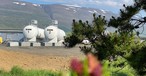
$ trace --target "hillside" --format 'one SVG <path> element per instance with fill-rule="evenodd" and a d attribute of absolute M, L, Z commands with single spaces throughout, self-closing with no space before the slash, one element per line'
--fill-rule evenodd
<path fill-rule="evenodd" d="M 53 5 L 42 5 L 42 6 L 47 14 L 52 18 L 50 19 L 57 19 L 60 23 L 60 28 L 62 28 L 70 30 L 71 28 L 72 21 L 73 19 L 77 20 L 81 20 L 85 21 L 89 20 L 88 21 L 92 22 L 93 17 L 93 13 L 97 13 L 95 14 L 98 15 L 106 16 L 106 19 L 109 20 L 111 16 L 117 16 L 117 15 L 109 11 L 107 11 L 100 9 L 87 8 L 73 5 L 59 5 L 55 4 Z"/>
<path fill-rule="evenodd" d="M 50 20 L 49 16 L 47 15 L 41 7 L 40 5 L 33 4 L 25 2 L 12 0 L 1 0 L 0 3 L 0 28 L 3 29 L 1 28 L 7 29 L 12 28 L 10 29 L 17 28 L 22 28 L 26 25 L 29 24 L 30 20 L 34 19 L 38 20 L 39 24 L 39 25 L 44 26 L 48 25 Z"/>
<path fill-rule="evenodd" d="M 26 2 L 15 0 L 1 0 L 0 3 L 0 28 L 3 29 L 15 29 L 13 28 L 21 29 L 26 25 L 30 23 L 30 20 L 34 19 L 38 20 L 39 26 L 37 27 L 41 27 L 44 28 L 50 24 L 51 22 L 51 20 L 55 19 L 59 21 L 59 28 L 60 28 L 67 32 L 70 31 L 71 31 L 72 20 L 74 19 L 78 20 L 82 19 L 84 21 L 89 20 L 87 21 L 92 21 L 92 14 L 95 13 L 98 15 L 101 15 L 106 16 L 107 20 L 108 19 L 112 16 L 116 16 L 115 14 L 109 11 L 107 11 L 99 9 L 88 8 L 72 5 L 58 5 L 60 4 L 44 5 L 35 4 L 27 2 Z"/>

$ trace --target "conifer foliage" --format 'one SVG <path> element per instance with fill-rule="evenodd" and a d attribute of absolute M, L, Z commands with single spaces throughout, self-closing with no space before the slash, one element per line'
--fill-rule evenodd
<path fill-rule="evenodd" d="M 113 17 L 109 20 L 111 21 L 106 21 L 104 16 L 98 15 L 100 16 L 95 16 L 97 15 L 93 14 L 93 22 L 90 24 L 88 21 L 84 22 L 81 20 L 77 21 L 73 20 L 72 29 L 72 35 L 65 38 L 65 43 L 69 44 L 66 46 L 70 47 L 74 47 L 77 44 L 82 42 L 84 39 L 88 39 L 90 42 L 91 47 L 85 47 L 87 46 L 81 47 L 80 46 L 82 53 L 83 51 L 86 55 L 89 52 L 93 53 L 98 59 L 102 61 L 104 60 L 115 61 L 120 57 L 126 59 L 126 63 L 128 63 L 136 70 L 139 75 L 146 75 L 146 53 L 145 49 L 146 47 L 145 42 L 139 42 L 141 41 L 137 38 L 136 37 L 137 33 L 134 32 L 135 29 L 139 28 L 141 25 L 146 23 L 146 17 L 144 17 L 141 19 L 133 19 L 135 14 L 139 13 L 140 10 L 146 10 L 146 0 L 135 0 L 135 2 L 133 5 L 129 6 L 123 5 L 124 9 L 120 9 L 120 16 L 118 17 Z M 106 31 L 107 27 L 113 27 L 117 30 L 115 32 L 111 33 L 107 33 Z M 125 66 L 123 62 L 122 65 L 123 68 Z M 120 62 L 119 64 L 121 64 Z M 117 63 L 116 65 L 118 65 Z"/>

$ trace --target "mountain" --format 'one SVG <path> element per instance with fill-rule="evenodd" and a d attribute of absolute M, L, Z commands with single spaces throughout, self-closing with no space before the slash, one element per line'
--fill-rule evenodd
<path fill-rule="evenodd" d="M 111 16 L 117 16 L 117 15 L 109 11 L 107 11 L 100 9 L 87 8 L 74 5 L 60 5 L 54 4 L 52 5 L 42 5 L 42 7 L 47 14 L 52 18 L 50 19 L 57 19 L 59 21 L 60 25 L 61 28 L 62 26 L 62 28 L 70 30 L 71 28 L 72 21 L 73 19 L 77 20 L 81 20 L 85 21 L 89 20 L 87 21 L 92 22 L 93 18 L 93 13 L 97 13 L 95 14 L 98 15 L 106 16 L 106 19 L 109 20 Z"/>
<path fill-rule="evenodd" d="M 81 7 L 76 5 L 61 5 L 57 4 L 47 5 L 42 4 L 44 5 L 35 4 L 27 2 L 15 0 L 1 0 L 0 3 L 0 28 L 3 29 L 22 29 L 24 26 L 29 24 L 32 19 L 38 20 L 39 25 L 37 26 L 43 28 L 44 28 L 50 24 L 52 19 L 53 21 L 54 19 L 59 21 L 59 26 L 57 26 L 67 32 L 72 30 L 71 29 L 72 21 L 73 19 L 78 20 L 82 19 L 81 20 L 85 21 L 87 20 L 91 22 L 93 18 L 93 13 L 96 13 L 98 15 L 102 15 L 106 16 L 107 21 L 112 16 L 117 16 L 117 15 L 109 11 L 106 11 L 101 9 L 97 9 Z"/>
<path fill-rule="evenodd" d="M 51 20 L 48 15 L 49 14 L 46 14 L 41 6 L 41 5 L 34 4 L 26 2 L 13 0 L 1 0 L 0 3 L 0 28 L 3 29 L 17 29 L 15 28 L 20 29 L 18 28 L 22 29 L 24 26 L 29 24 L 32 19 L 34 19 L 38 20 L 39 24 L 39 25 L 44 26 L 48 25 L 50 20 Z"/>

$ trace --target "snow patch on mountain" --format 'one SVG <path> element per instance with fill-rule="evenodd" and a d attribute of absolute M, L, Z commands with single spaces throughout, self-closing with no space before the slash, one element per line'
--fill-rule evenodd
<path fill-rule="evenodd" d="M 38 7 L 36 6 L 41 6 L 38 4 L 32 4 L 32 5 Z"/>
<path fill-rule="evenodd" d="M 93 14 L 94 13 L 99 13 L 95 10 L 91 11 L 87 11 Z"/>
<path fill-rule="evenodd" d="M 22 3 L 19 5 L 25 6 L 26 4 L 27 3 Z"/>
<path fill-rule="evenodd" d="M 76 5 L 78 4 L 72 5 L 64 4 L 62 5 L 67 6 L 71 8 L 80 8 L 82 6 Z"/>
<path fill-rule="evenodd" d="M 19 4 L 21 3 L 17 2 L 13 2 L 13 3 L 18 5 Z"/>
<path fill-rule="evenodd" d="M 74 8 L 69 8 L 71 7 L 67 8 L 64 8 L 68 11 L 70 10 L 73 11 L 75 13 L 78 11 Z"/>
<path fill-rule="evenodd" d="M 14 2 L 13 1 L 14 4 L 19 5 L 25 6 L 26 4 L 26 3 Z"/>
<path fill-rule="evenodd" d="M 65 8 L 66 10 L 70 10 L 70 8 Z"/>
<path fill-rule="evenodd" d="M 75 13 L 78 11 L 74 10 L 72 11 Z"/>
<path fill-rule="evenodd" d="M 102 9 L 99 9 L 104 13 L 106 13 L 106 11 Z"/>
<path fill-rule="evenodd" d="M 28 4 L 20 2 L 19 2 L 13 2 L 13 4 L 20 5 L 24 6 Z M 32 4 L 32 6 L 38 7 L 42 5 L 39 4 Z"/>

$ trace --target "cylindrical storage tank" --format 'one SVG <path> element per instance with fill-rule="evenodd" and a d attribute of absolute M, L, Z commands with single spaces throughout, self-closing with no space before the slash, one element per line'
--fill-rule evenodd
<path fill-rule="evenodd" d="M 26 26 L 23 30 L 23 32 L 24 36 L 28 39 L 31 39 L 37 36 L 38 32 L 38 31 L 37 27 L 32 25 L 30 25 Z"/>
<path fill-rule="evenodd" d="M 48 26 L 47 28 L 46 26 L 44 33 L 45 31 L 45 37 L 50 40 L 51 40 L 57 37 L 57 29 L 59 29 L 55 26 Z"/>
<path fill-rule="evenodd" d="M 38 31 L 37 38 L 41 38 L 41 39 L 45 38 L 44 31 L 44 29 L 38 28 Z"/>
<path fill-rule="evenodd" d="M 59 41 L 63 40 L 64 42 L 64 38 L 66 35 L 64 31 L 60 29 L 58 29 L 57 40 Z"/>

